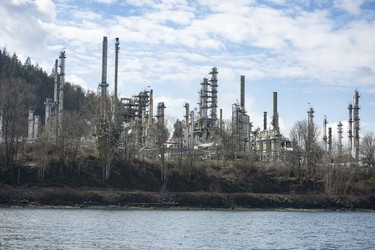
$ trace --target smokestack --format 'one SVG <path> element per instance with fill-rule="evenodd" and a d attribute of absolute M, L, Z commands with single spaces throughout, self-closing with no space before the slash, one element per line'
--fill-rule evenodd
<path fill-rule="evenodd" d="M 55 60 L 54 75 L 54 100 L 53 98 L 54 103 L 57 103 L 58 99 L 58 59 Z"/>
<path fill-rule="evenodd" d="M 61 51 L 60 54 L 59 58 L 60 60 L 60 72 L 59 76 L 60 80 L 59 93 L 59 110 L 62 111 L 64 106 L 64 92 L 65 76 L 65 60 L 66 56 L 65 55 L 65 51 Z M 60 117 L 60 121 L 61 123 L 61 119 Z"/>
<path fill-rule="evenodd" d="M 102 57 L 102 81 L 100 85 L 101 89 L 101 93 L 100 110 L 100 116 L 102 119 L 106 119 L 106 110 L 107 86 L 108 88 L 107 79 L 107 51 L 108 45 L 107 38 L 105 35 L 103 38 Z"/>
<path fill-rule="evenodd" d="M 274 130 L 279 130 L 279 117 L 277 107 L 277 92 L 273 92 L 273 119 L 272 123 Z"/>
<path fill-rule="evenodd" d="M 328 150 L 331 154 L 332 150 L 332 129 L 330 126 L 328 129 Z"/>
<path fill-rule="evenodd" d="M 264 112 L 263 123 L 263 130 L 267 130 L 267 112 Z"/>
<path fill-rule="evenodd" d="M 185 117 L 184 115 L 185 121 L 185 127 L 187 128 L 189 125 L 189 103 L 185 103 L 184 105 L 185 111 Z"/>
<path fill-rule="evenodd" d="M 114 91 L 115 101 L 117 101 L 118 95 L 118 90 L 117 92 L 118 84 L 118 62 L 119 46 L 119 38 L 116 38 L 115 41 L 115 68 L 114 85 Z"/>
<path fill-rule="evenodd" d="M 241 75 L 241 87 L 240 85 L 241 89 L 241 94 L 240 92 L 241 96 L 240 99 L 241 110 L 244 111 L 245 109 L 245 76 L 243 75 Z"/>
<path fill-rule="evenodd" d="M 107 50 L 108 46 L 107 37 L 105 36 L 103 37 L 102 54 L 102 85 L 105 84 L 107 84 Z"/>

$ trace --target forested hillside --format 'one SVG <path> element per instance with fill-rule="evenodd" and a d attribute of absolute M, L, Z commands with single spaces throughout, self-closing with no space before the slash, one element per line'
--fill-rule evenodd
<path fill-rule="evenodd" d="M 31 91 L 30 97 L 27 101 L 28 108 L 34 109 L 36 115 L 44 116 L 45 108 L 44 103 L 47 98 L 53 98 L 53 76 L 47 74 L 46 70 L 42 68 L 37 64 L 33 64 L 31 58 L 27 58 L 25 62 L 21 62 L 18 58 L 16 54 L 10 55 L 5 47 L 4 49 L 0 50 L 0 79 L 18 78 L 23 80 L 28 86 Z M 80 86 L 67 82 L 64 87 L 64 96 L 65 98 L 64 109 L 69 110 L 78 110 L 84 101 L 85 95 L 84 91 Z M 52 69 L 53 62 L 51 62 L 51 67 Z"/>

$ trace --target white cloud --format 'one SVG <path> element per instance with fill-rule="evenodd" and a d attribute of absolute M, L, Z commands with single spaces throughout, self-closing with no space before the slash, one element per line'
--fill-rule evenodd
<path fill-rule="evenodd" d="M 38 10 L 46 16 L 53 20 L 56 16 L 56 7 L 54 3 L 50 0 L 35 0 L 35 4 L 36 4 Z"/>
<path fill-rule="evenodd" d="M 366 1 L 362 0 L 335 0 L 334 5 L 338 8 L 348 12 L 349 13 L 353 15 L 359 15 L 361 11 L 360 9 L 362 4 Z"/>
<path fill-rule="evenodd" d="M 120 37 L 119 92 L 128 97 L 138 92 L 148 85 L 152 86 L 156 96 L 163 96 L 167 106 L 166 112 L 182 116 L 182 101 L 190 101 L 192 107 L 196 106 L 201 79 L 206 76 L 212 66 L 217 66 L 219 70 L 219 103 L 227 119 L 231 113 L 231 105 L 239 96 L 239 75 L 244 74 L 249 81 L 267 80 L 272 87 L 279 87 L 281 82 L 291 82 L 291 88 L 301 88 L 300 83 L 315 83 L 313 91 L 308 95 L 319 92 L 321 86 L 332 85 L 353 88 L 360 86 L 369 93 L 374 89 L 375 79 L 375 38 L 372 34 L 375 29 L 375 20 L 372 16 L 361 17 L 363 1 L 336 1 L 332 4 L 311 2 L 296 3 L 289 5 L 283 0 L 262 1 L 261 5 L 254 0 L 242 1 L 226 1 L 204 0 L 200 1 L 168 0 L 130 0 L 124 1 L 100 0 L 108 12 L 102 10 L 96 11 L 92 5 L 73 1 L 58 1 L 54 3 L 48 0 L 28 1 L 17 0 L 10 3 L 3 0 L 0 4 L 0 14 L 3 24 L 0 34 L 0 41 L 12 51 L 28 56 L 44 65 L 52 64 L 60 49 L 67 48 L 67 79 L 95 90 L 101 75 L 101 42 L 104 35 L 108 35 L 108 79 L 113 79 L 113 38 Z M 249 115 L 255 118 L 256 126 L 262 125 L 263 114 L 261 110 L 270 107 L 261 107 L 263 101 L 258 98 L 256 103 L 249 102 Z M 345 18 L 335 19 L 337 7 L 351 14 L 343 14 Z M 292 122 L 284 120 L 286 128 Z M 306 93 L 306 86 L 300 93 Z"/>

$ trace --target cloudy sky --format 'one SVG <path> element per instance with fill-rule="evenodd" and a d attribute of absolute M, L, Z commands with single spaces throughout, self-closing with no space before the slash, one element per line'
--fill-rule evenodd
<path fill-rule="evenodd" d="M 230 1 L 202 0 L 84 0 L 80 1 L 66 0 L 12 0 L 0 2 L 0 14 L 2 22 L 0 30 L 0 47 L 6 47 L 9 53 L 16 52 L 22 61 L 28 56 L 50 73 L 61 48 L 66 50 L 66 80 L 95 91 L 101 80 L 101 52 L 103 36 L 107 36 L 109 42 L 108 65 L 108 82 L 113 92 L 114 66 L 114 41 L 117 36 L 120 40 L 119 69 L 119 92 L 122 97 L 130 97 L 150 86 L 154 91 L 155 103 L 165 101 L 167 119 L 183 119 L 183 104 L 188 101 L 191 107 L 197 107 L 199 88 L 203 77 L 207 77 L 212 67 L 218 67 L 218 90 L 219 108 L 223 109 L 224 118 L 231 118 L 231 105 L 240 99 L 240 75 L 246 75 L 246 109 L 255 127 L 262 127 L 263 111 L 272 116 L 272 92 L 278 91 L 280 121 L 282 130 L 287 137 L 294 122 L 307 118 L 307 109 L 312 106 L 315 111 L 315 123 L 321 126 L 324 114 L 335 132 L 337 121 L 347 124 L 348 114 L 347 106 L 351 102 L 356 88 L 360 93 L 360 115 L 362 132 L 375 131 L 375 0 L 240 0 Z"/>

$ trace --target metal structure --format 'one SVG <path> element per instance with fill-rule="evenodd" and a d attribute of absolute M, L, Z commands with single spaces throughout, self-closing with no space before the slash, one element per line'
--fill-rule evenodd
<path fill-rule="evenodd" d="M 115 41 L 115 63 L 114 82 L 114 94 L 112 100 L 112 120 L 116 125 L 117 123 L 117 117 L 118 117 L 117 113 L 118 95 L 118 62 L 119 46 L 119 38 L 116 38 Z"/>
<path fill-rule="evenodd" d="M 350 103 L 348 107 L 349 115 L 348 126 L 348 141 L 349 151 L 352 152 L 353 148 L 353 105 Z"/>
<path fill-rule="evenodd" d="M 141 144 L 141 145 L 145 144 L 146 140 L 146 136 L 152 136 L 153 116 L 153 90 L 148 91 L 144 90 L 139 93 L 131 98 L 121 98 L 122 106 L 123 104 L 124 111 L 122 119 L 125 124 L 129 124 L 133 129 L 137 136 L 137 142 Z"/>
<path fill-rule="evenodd" d="M 255 150 L 258 156 L 260 161 L 279 160 L 281 156 L 286 149 L 290 147 L 290 142 L 288 139 L 281 135 L 279 125 L 279 120 L 278 107 L 277 103 L 278 101 L 277 96 L 277 92 L 273 92 L 273 105 L 272 128 L 267 129 L 267 112 L 264 112 L 263 126 L 263 130 L 259 130 L 255 132 L 254 137 L 255 135 Z"/>
<path fill-rule="evenodd" d="M 360 122 L 359 113 L 359 108 L 360 110 L 359 104 L 359 100 L 360 96 L 358 91 L 356 90 L 353 96 L 353 117 L 354 121 L 353 125 L 354 139 L 354 145 L 353 143 L 354 149 L 354 158 L 357 163 L 359 161 L 360 141 L 359 131 L 360 129 L 360 125 L 359 120 Z"/>
<path fill-rule="evenodd" d="M 40 122 L 40 118 L 39 116 L 34 114 L 34 110 L 30 109 L 29 108 L 28 121 L 28 134 L 27 138 L 28 142 L 32 142 L 36 139 L 38 138 Z"/>
<path fill-rule="evenodd" d="M 340 121 L 337 126 L 338 134 L 338 155 L 340 156 L 342 155 L 343 143 L 342 145 L 343 134 L 342 136 L 343 132 L 343 125 Z"/>
<path fill-rule="evenodd" d="M 327 144 L 328 140 L 327 133 L 327 123 L 328 125 L 327 117 L 328 116 L 324 115 L 323 126 L 323 143 L 324 151 L 327 151 Z"/>
<path fill-rule="evenodd" d="M 211 75 L 211 79 L 203 78 L 201 84 L 201 88 L 199 92 L 199 116 L 195 124 L 193 132 L 195 137 L 197 138 L 199 142 L 204 143 L 208 142 L 212 137 L 214 129 L 218 127 L 217 111 L 218 103 L 217 105 L 218 100 L 217 96 L 218 92 L 218 81 L 217 76 L 218 72 L 216 67 L 213 67 L 210 73 Z"/>

